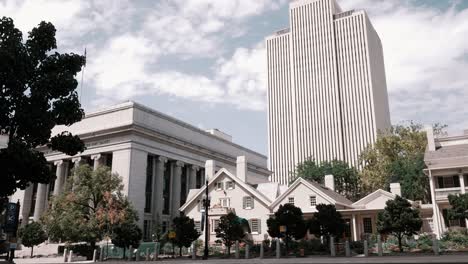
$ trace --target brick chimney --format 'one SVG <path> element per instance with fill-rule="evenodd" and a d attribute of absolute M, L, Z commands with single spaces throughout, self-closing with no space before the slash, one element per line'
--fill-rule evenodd
<path fill-rule="evenodd" d="M 239 156 L 237 157 L 236 166 L 236 176 L 244 182 L 248 181 L 247 180 L 247 160 L 245 156 Z"/>
<path fill-rule="evenodd" d="M 400 183 L 390 183 L 390 191 L 391 193 L 396 195 L 401 196 L 401 188 Z"/>

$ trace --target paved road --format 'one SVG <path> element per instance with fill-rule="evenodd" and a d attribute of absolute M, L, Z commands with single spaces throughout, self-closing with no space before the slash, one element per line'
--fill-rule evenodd
<path fill-rule="evenodd" d="M 373 257 L 366 258 L 360 257 L 347 258 L 341 257 L 336 258 L 326 257 L 295 258 L 281 259 L 222 259 L 198 260 L 194 261 L 190 259 L 167 260 L 155 262 L 154 261 L 148 262 L 142 261 L 138 263 L 178 264 L 209 263 L 235 264 L 242 263 L 250 264 L 254 263 L 267 264 L 298 263 L 327 264 L 336 263 L 340 264 L 355 263 L 374 263 L 378 264 L 385 263 L 397 263 L 401 264 L 426 263 L 432 264 L 439 263 L 468 263 L 468 254 L 463 255 L 426 256 L 413 256 Z M 58 258 L 48 259 L 44 258 L 42 259 L 19 259 L 14 261 L 18 264 L 23 264 L 34 263 L 49 264 L 61 263 L 62 258 Z M 106 261 L 105 264 L 119 264 L 134 263 L 136 262 Z M 89 262 L 72 262 L 75 263 L 91 263 Z"/>

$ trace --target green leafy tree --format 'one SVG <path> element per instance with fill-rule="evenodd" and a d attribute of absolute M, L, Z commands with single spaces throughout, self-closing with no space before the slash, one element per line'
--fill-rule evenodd
<path fill-rule="evenodd" d="M 338 238 L 343 234 L 345 226 L 345 222 L 343 219 L 341 214 L 337 211 L 335 206 L 330 204 L 319 204 L 316 206 L 317 212 L 315 212 L 313 217 L 308 223 L 308 228 L 311 234 L 313 234 L 317 237 L 322 237 L 322 236 L 326 239 L 327 247 L 329 244 L 330 235 L 331 236 Z"/>
<path fill-rule="evenodd" d="M 267 220 L 268 232 L 271 237 L 282 238 L 285 243 L 287 253 L 289 249 L 289 244 L 292 239 L 303 239 L 307 231 L 306 225 L 303 216 L 302 210 L 299 208 L 291 204 L 283 204 L 285 205 L 280 205 L 279 209 L 275 212 L 274 217 L 271 217 Z M 282 233 L 280 229 L 283 225 L 285 228 L 285 232 Z"/>
<path fill-rule="evenodd" d="M 125 222 L 113 228 L 113 231 L 111 236 L 111 240 L 114 245 L 118 247 L 123 248 L 123 256 L 125 259 L 126 249 L 131 246 L 135 249 L 139 247 L 142 236 L 142 231 L 136 223 L 130 222 Z M 129 253 L 132 254 L 132 252 Z"/>
<path fill-rule="evenodd" d="M 361 187 L 359 175 L 357 170 L 344 161 L 337 160 L 335 159 L 331 161 L 325 161 L 319 164 L 314 159 L 308 159 L 305 161 L 298 164 L 294 173 L 294 179 L 300 177 L 304 179 L 324 184 L 324 176 L 330 174 L 334 176 L 335 186 L 335 191 L 352 200 L 357 200 L 361 194 Z"/>
<path fill-rule="evenodd" d="M 96 242 L 102 240 L 105 235 L 111 235 L 113 227 L 123 223 L 131 223 L 137 220 L 137 216 L 127 198 L 123 195 L 121 191 L 123 187 L 120 177 L 116 174 L 112 174 L 109 168 L 104 166 L 94 170 L 88 165 L 82 165 L 73 172 L 74 176 L 67 179 L 67 184 L 63 193 L 58 196 L 53 198 L 51 205 L 42 218 L 43 223 L 50 238 L 55 241 L 74 242 L 89 242 L 93 248 Z"/>
<path fill-rule="evenodd" d="M 226 215 L 221 216 L 219 224 L 217 228 L 215 228 L 216 236 L 220 242 L 226 246 L 228 254 L 230 254 L 230 250 L 233 244 L 237 241 L 242 240 L 245 236 L 245 229 L 243 224 L 239 217 L 235 213 L 231 212 Z"/>
<path fill-rule="evenodd" d="M 422 225 L 422 221 L 420 217 L 419 212 L 417 209 L 412 208 L 411 204 L 405 199 L 399 196 L 398 196 L 393 200 L 388 200 L 385 207 L 384 211 L 378 214 L 377 227 L 379 233 L 386 234 L 393 234 L 398 240 L 398 244 L 400 252 L 403 252 L 402 241 L 403 237 L 405 236 L 409 237 L 415 235 L 421 229 Z"/>
<path fill-rule="evenodd" d="M 423 170 L 425 168 L 424 155 L 427 143 L 427 137 L 422 125 L 412 122 L 406 125 L 399 125 L 393 126 L 388 132 L 379 134 L 376 142 L 368 147 L 361 153 L 360 162 L 363 169 L 360 173 L 364 193 L 369 193 L 377 189 L 388 189 L 390 182 L 400 182 L 402 189 L 402 196 L 408 199 L 415 200 L 420 200 L 424 202 L 430 202 L 429 183 L 428 177 L 424 175 Z M 435 136 L 444 134 L 445 125 L 435 124 L 433 127 Z"/>
<path fill-rule="evenodd" d="M 34 246 L 36 246 L 46 241 L 47 237 L 42 225 L 38 222 L 32 222 L 19 229 L 19 236 L 21 239 L 22 244 L 27 247 L 31 247 L 31 255 L 30 253 L 31 259 L 33 256 L 33 250 Z"/>
<path fill-rule="evenodd" d="M 0 133 L 9 136 L 8 148 L 0 150 L 0 166 L 2 170 L 2 183 L 0 187 L 0 198 L 13 194 L 17 188 L 24 189 L 31 183 L 49 183 L 56 177 L 49 168 L 43 153 L 36 150 L 37 147 L 46 145 L 52 149 L 72 156 L 85 149 L 83 142 L 76 136 L 66 132 L 51 137 L 51 129 L 57 125 L 70 125 L 81 120 L 84 113 L 80 105 L 76 89 L 78 83 L 75 77 L 85 63 L 85 57 L 75 54 L 59 53 L 55 51 L 57 45 L 55 35 L 57 29 L 50 23 L 42 22 L 28 33 L 27 41 L 23 41 L 23 35 L 21 31 L 15 28 L 12 18 L 2 17 L 0 22 Z"/>
<path fill-rule="evenodd" d="M 450 219 L 468 219 L 468 193 L 464 193 L 466 194 L 449 195 L 448 198 L 449 202 L 452 207 L 449 211 L 449 215 L 448 215 Z"/>
<path fill-rule="evenodd" d="M 194 220 L 186 216 L 181 216 L 173 219 L 173 230 L 176 234 L 176 235 L 173 241 L 174 244 L 179 247 L 179 255 L 182 256 L 182 247 L 190 247 L 193 241 L 195 241 L 201 234 L 196 230 Z"/>

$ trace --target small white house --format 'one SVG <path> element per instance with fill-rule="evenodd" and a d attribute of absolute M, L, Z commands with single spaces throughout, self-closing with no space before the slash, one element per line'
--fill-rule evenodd
<path fill-rule="evenodd" d="M 266 222 L 271 211 L 270 206 L 272 202 L 286 187 L 273 182 L 257 183 L 255 184 L 251 183 L 246 172 L 246 167 L 247 163 L 244 156 L 237 157 L 237 175 L 224 168 L 221 169 L 213 175 L 207 174 L 209 195 L 211 202 L 209 213 L 209 222 L 210 242 L 214 242 L 216 239 L 214 231 L 218 224 L 220 217 L 227 214 L 232 211 L 238 216 L 247 220 L 250 226 L 253 241 L 262 241 L 267 233 L 267 227 Z M 197 227 L 200 231 L 201 227 L 203 209 L 202 200 L 206 190 L 206 186 L 201 187 L 203 188 L 190 190 L 187 202 L 179 209 L 186 215 L 194 219 Z M 213 161 L 207 161 L 208 164 Z M 204 234 L 200 238 L 204 238 Z"/>
<path fill-rule="evenodd" d="M 318 204 L 333 204 L 342 215 L 347 225 L 343 237 L 355 241 L 361 240 L 367 235 L 377 233 L 377 216 L 385 207 L 388 200 L 394 199 L 397 195 L 401 195 L 400 184 L 395 182 L 390 185 L 391 192 L 379 189 L 357 201 L 353 202 L 335 191 L 333 175 L 325 175 L 325 185 L 299 178 L 288 187 L 271 182 L 259 183 L 250 183 L 245 167 L 247 163 L 244 157 L 237 157 L 236 175 L 223 167 L 213 175 L 206 175 L 209 180 L 208 187 L 208 193 L 211 200 L 211 206 L 209 210 L 209 221 L 210 243 L 213 243 L 216 239 L 214 230 L 219 222 L 220 217 L 230 212 L 234 212 L 240 217 L 248 220 L 252 233 L 252 240 L 261 241 L 268 235 L 266 220 L 276 212 L 280 206 L 288 203 L 300 208 L 304 214 L 304 218 L 312 218 Z M 204 188 L 190 190 L 187 202 L 179 209 L 186 215 L 194 219 L 198 228 L 200 228 L 203 210 L 202 201 L 206 189 Z M 408 201 L 416 208 L 420 208 L 424 221 L 423 232 L 433 232 L 430 215 L 432 214 L 430 206 L 421 206 L 418 202 Z M 204 234 L 199 238 L 204 239 Z"/>

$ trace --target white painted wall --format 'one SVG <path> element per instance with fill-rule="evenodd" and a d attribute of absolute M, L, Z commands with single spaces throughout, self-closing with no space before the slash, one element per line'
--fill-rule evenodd
<path fill-rule="evenodd" d="M 251 196 L 248 191 L 236 183 L 235 188 L 231 190 L 215 190 L 215 185 L 209 186 L 209 194 L 211 197 L 211 206 L 214 206 L 219 203 L 220 198 L 230 198 L 230 207 L 235 209 L 237 215 L 248 220 L 252 218 L 256 218 L 261 220 L 261 230 L 260 234 L 252 234 L 253 241 L 262 241 L 264 238 L 264 234 L 267 234 L 267 226 L 266 221 L 269 216 L 269 210 L 268 205 L 264 204 L 258 199 L 254 198 L 254 209 L 243 209 L 243 196 Z M 184 211 L 186 215 L 192 218 L 196 221 L 201 221 L 201 214 L 198 210 L 197 202 L 195 202 Z M 219 178 L 219 181 L 223 182 L 223 186 L 231 179 L 225 174 Z M 216 241 L 215 233 L 211 233 L 210 241 Z M 209 219 L 219 219 L 220 216 L 213 216 Z M 204 239 L 203 235 L 200 239 Z"/>

